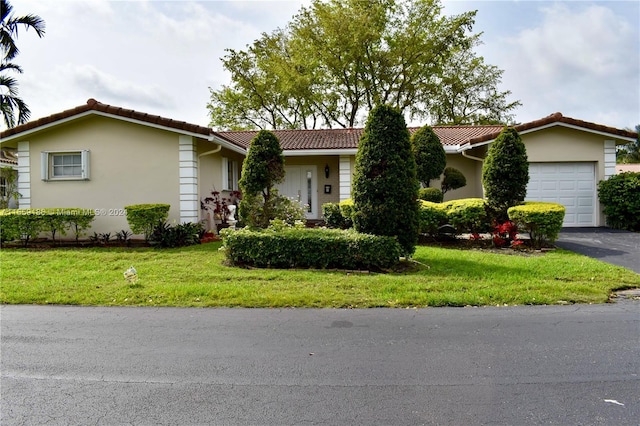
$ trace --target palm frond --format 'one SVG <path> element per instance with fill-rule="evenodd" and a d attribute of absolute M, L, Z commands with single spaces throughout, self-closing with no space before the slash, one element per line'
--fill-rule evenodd
<path fill-rule="evenodd" d="M 40 38 L 45 34 L 45 21 L 37 15 L 30 14 L 19 17 L 14 17 L 12 13 L 12 7 L 7 0 L 0 0 L 0 8 L 2 9 L 0 15 L 0 49 L 3 53 L 3 61 L 8 61 L 13 59 L 18 55 L 19 51 L 15 42 L 18 35 L 18 30 L 20 26 L 24 26 L 26 31 L 31 27 Z"/>

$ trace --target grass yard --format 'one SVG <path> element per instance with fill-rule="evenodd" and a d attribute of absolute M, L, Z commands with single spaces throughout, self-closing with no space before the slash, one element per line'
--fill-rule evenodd
<path fill-rule="evenodd" d="M 0 249 L 0 302 L 6 304 L 51 304 L 121 306 L 244 307 L 401 307 L 586 303 L 606 303 L 613 290 L 640 287 L 640 274 L 566 251 L 559 250 L 541 254 L 499 254 L 477 250 L 463 250 L 418 246 L 414 259 L 422 265 L 402 273 L 374 274 L 341 271 L 248 269 L 223 266 L 223 254 L 218 251 L 219 242 L 170 250 L 107 248 L 42 250 Z M 122 273 L 132 265 L 137 269 L 139 280 L 135 283 L 126 282 Z"/>

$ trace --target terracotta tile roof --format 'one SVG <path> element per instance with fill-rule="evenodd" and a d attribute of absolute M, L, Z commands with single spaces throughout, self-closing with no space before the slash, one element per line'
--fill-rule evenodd
<path fill-rule="evenodd" d="M 364 129 L 356 128 L 348 128 L 346 129 L 325 129 L 303 130 L 272 130 L 279 140 L 283 150 L 355 149 L 357 149 L 359 139 Z M 216 133 L 237 144 L 248 148 L 252 139 L 257 135 L 258 131 L 254 130 L 250 131 L 223 131 Z"/>
<path fill-rule="evenodd" d="M 303 130 L 271 130 L 280 140 L 283 150 L 356 149 L 357 149 L 359 140 L 363 133 L 364 128 L 348 128 L 346 129 L 325 129 Z M 433 128 L 443 145 L 450 146 L 456 146 L 468 142 L 471 137 L 476 137 L 499 132 L 504 127 L 499 125 L 490 126 L 437 126 Z M 217 134 L 241 146 L 248 148 L 251 141 L 256 135 L 258 131 L 221 131 Z M 420 127 L 410 127 L 409 130 L 412 135 Z"/>
<path fill-rule="evenodd" d="M 637 138 L 637 133 L 631 131 L 620 129 L 563 116 L 561 112 L 557 112 L 541 119 L 513 126 L 519 132 L 541 127 L 558 122 L 576 126 L 596 131 L 607 133 L 618 136 L 629 138 Z M 493 140 L 498 136 L 503 127 L 501 127 L 494 132 L 476 136 L 470 138 L 469 143 L 472 145 Z"/>
<path fill-rule="evenodd" d="M 501 131 L 504 126 L 500 125 L 479 125 L 475 126 L 471 125 L 459 125 L 457 126 L 434 126 L 433 129 L 443 145 L 450 145 L 452 146 L 465 144 L 472 138 L 481 137 Z"/>
<path fill-rule="evenodd" d="M 0 139 L 21 133 L 90 111 L 95 111 L 116 116 L 140 121 L 168 128 L 206 136 L 215 135 L 243 149 L 247 149 L 258 131 L 227 131 L 215 132 L 210 128 L 131 110 L 100 103 L 94 99 L 89 99 L 86 104 L 0 132 Z M 285 130 L 273 131 L 279 139 L 284 150 L 308 150 L 357 149 L 359 140 L 364 130 L 360 128 L 349 128 L 345 129 Z M 433 126 L 434 131 L 440 139 L 443 145 L 454 147 L 468 144 L 472 145 L 490 141 L 496 138 L 504 127 L 500 125 L 462 126 Z M 558 122 L 628 138 L 637 138 L 637 133 L 566 117 L 558 112 L 542 119 L 516 125 L 515 128 L 520 132 L 541 127 Z M 420 128 L 413 127 L 408 129 L 412 134 Z"/>
<path fill-rule="evenodd" d="M 30 130 L 90 111 L 96 111 L 121 117 L 127 118 L 174 129 L 208 136 L 213 132 L 210 128 L 158 116 L 113 106 L 101 103 L 92 98 L 88 100 L 86 104 L 26 123 L 4 131 L 0 133 L 0 139 L 4 138 Z"/>

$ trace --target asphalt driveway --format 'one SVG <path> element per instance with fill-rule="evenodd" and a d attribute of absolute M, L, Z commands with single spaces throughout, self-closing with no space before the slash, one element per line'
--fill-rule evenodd
<path fill-rule="evenodd" d="M 575 252 L 609 263 L 627 268 L 640 274 L 640 233 L 631 232 L 606 228 L 563 228 L 556 243 L 558 247 Z"/>

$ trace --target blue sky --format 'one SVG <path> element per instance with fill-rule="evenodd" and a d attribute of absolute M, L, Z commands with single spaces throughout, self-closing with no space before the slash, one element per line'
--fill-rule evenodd
<path fill-rule="evenodd" d="M 229 76 L 222 68 L 220 60 L 225 48 L 241 49 L 264 33 L 284 26 L 306 1 L 183 1 L 13 0 L 14 11 L 20 15 L 30 13 L 39 14 L 48 23 L 46 36 L 39 40 L 33 32 L 21 32 L 18 41 L 21 53 L 16 60 L 26 71 L 19 78 L 20 95 L 29 104 L 34 119 L 83 104 L 91 97 L 106 103 L 203 125 L 208 125 L 206 105 L 209 98 L 209 88 L 229 83 Z M 541 118 L 557 111 L 574 118 L 622 128 L 640 124 L 640 2 L 634 1 L 443 1 L 445 14 L 456 14 L 470 10 L 478 10 L 474 33 L 483 32 L 483 45 L 477 49 L 487 62 L 504 70 L 501 90 L 512 90 L 512 100 L 518 99 L 524 104 L 515 113 L 517 122 L 525 122 Z"/>

